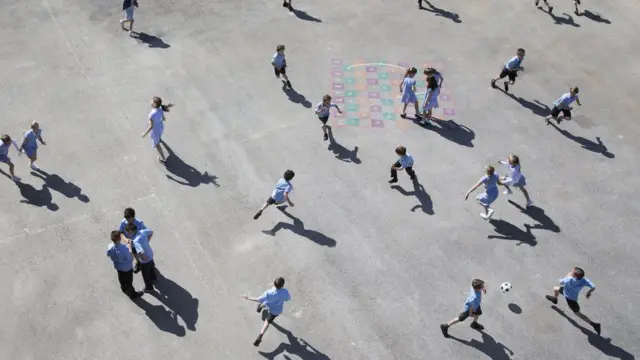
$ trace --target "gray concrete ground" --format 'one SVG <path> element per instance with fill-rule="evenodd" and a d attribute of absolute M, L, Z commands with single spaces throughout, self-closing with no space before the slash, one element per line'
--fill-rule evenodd
<path fill-rule="evenodd" d="M 121 3 L 100 1 L 3 1 L 0 40 L 1 131 L 18 138 L 32 119 L 40 120 L 47 145 L 40 148 L 42 174 L 30 173 L 25 158 L 11 152 L 22 184 L 1 180 L 1 346 L 3 359 L 263 359 L 634 359 L 639 353 L 637 312 L 640 295 L 637 264 L 638 202 L 638 107 L 635 97 L 640 69 L 633 37 L 639 32 L 637 3 L 629 0 L 610 2 L 584 1 L 585 15 L 574 16 L 571 2 L 555 0 L 554 18 L 525 1 L 436 1 L 430 11 L 417 11 L 415 1 L 295 1 L 299 10 L 290 15 L 278 1 L 140 1 L 135 28 L 144 35 L 135 40 L 119 29 Z M 438 64 L 446 80 L 440 116 L 465 127 L 423 129 L 397 117 L 397 108 L 372 128 L 371 114 L 350 114 L 342 125 L 333 119 L 334 146 L 322 141 L 319 123 L 310 108 L 332 89 L 332 71 L 367 62 Z M 105 254 L 109 231 L 115 228 L 128 205 L 156 232 L 153 242 L 157 264 L 164 277 L 159 284 L 160 293 L 133 304 L 119 290 L 115 272 Z M 477 203 L 463 200 L 464 193 L 482 174 L 483 166 L 513 152 L 520 156 L 536 207 L 524 213 L 522 194 L 500 195 L 492 224 L 481 220 Z M 597 337 L 560 302 L 556 312 L 543 297 L 573 265 L 581 265 L 598 288 L 591 300 L 580 297 L 584 313 L 603 323 L 603 337 Z M 293 298 L 257 350 L 251 344 L 262 324 L 253 304 L 240 298 L 244 294 L 259 295 L 276 276 L 284 276 Z M 177 105 L 168 116 L 165 139 L 172 152 L 168 168 L 158 165 L 148 139 L 141 139 L 150 100 L 156 94 Z M 487 280 L 489 292 L 483 300 L 482 333 L 469 329 L 468 322 L 450 329 L 453 339 L 443 339 L 438 325 L 459 314 L 474 276 Z M 286 168 L 295 169 L 294 207 L 283 213 L 271 207 L 257 222 L 251 218 Z M 580 85 L 583 106 L 575 108 L 575 121 L 546 127 L 542 119 L 552 102 L 573 84 Z M 489 81 L 518 47 L 526 48 L 525 70 L 509 95 L 489 88 Z M 404 173 L 396 189 L 386 184 L 396 145 L 404 144 L 415 157 L 420 186 L 416 192 Z M 288 69 L 295 91 L 285 91 L 268 64 L 278 43 L 287 44 Z M 362 87 L 354 101 L 364 112 L 370 104 Z M 513 283 L 513 292 L 503 295 L 498 289 L 503 280 Z M 260 231 L 280 227 L 274 238 Z M 371 70 L 384 81 L 382 65 Z"/>

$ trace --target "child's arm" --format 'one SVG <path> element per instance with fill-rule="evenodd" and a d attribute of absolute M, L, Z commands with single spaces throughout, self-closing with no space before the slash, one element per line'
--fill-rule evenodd
<path fill-rule="evenodd" d="M 18 150 L 19 151 L 23 151 L 24 147 L 24 146 L 26 143 L 27 139 L 26 138 L 26 134 L 23 138 L 23 140 Z"/>
<path fill-rule="evenodd" d="M 255 298 L 248 297 L 247 295 L 243 295 L 243 298 L 250 301 L 256 302 L 260 302 L 259 299 Z"/>
<path fill-rule="evenodd" d="M 285 201 L 287 201 L 290 206 L 293 207 L 294 207 L 294 204 L 290 199 L 288 195 L 288 192 L 285 192 L 284 195 Z"/>
<path fill-rule="evenodd" d="M 579 98 L 576 98 L 576 102 L 579 106 L 583 106 L 582 105 L 580 101 Z"/>
<path fill-rule="evenodd" d="M 471 193 L 477 189 L 482 183 L 483 182 L 478 182 L 478 183 L 474 185 L 471 189 L 469 189 L 465 196 L 465 200 L 467 200 L 470 194 Z"/>
<path fill-rule="evenodd" d="M 147 130 L 140 136 L 143 138 L 151 131 L 153 127 L 153 123 L 151 119 L 149 119 L 149 124 Z"/>
<path fill-rule="evenodd" d="M 39 134 L 38 139 L 42 145 L 46 145 L 46 143 L 43 139 L 41 135 L 40 136 Z"/>
<path fill-rule="evenodd" d="M 340 108 L 335 104 L 333 104 L 333 105 L 337 110 L 341 115 L 342 113 L 342 112 Z"/>
<path fill-rule="evenodd" d="M 591 288 L 586 294 L 586 297 L 587 299 L 590 298 L 591 294 L 595 291 L 595 288 Z"/>

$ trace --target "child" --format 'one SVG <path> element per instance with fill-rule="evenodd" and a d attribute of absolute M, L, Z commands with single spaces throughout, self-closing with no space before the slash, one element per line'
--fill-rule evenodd
<path fill-rule="evenodd" d="M 286 84 L 291 90 L 292 86 L 286 73 L 286 68 L 287 66 L 284 52 L 286 47 L 283 45 L 277 45 L 277 52 L 273 56 L 271 64 L 274 68 L 274 73 L 279 80 L 281 74 L 286 82 Z"/>
<path fill-rule="evenodd" d="M 521 66 L 523 60 L 525 55 L 525 51 L 522 47 L 517 50 L 517 54 L 506 63 L 501 72 L 496 78 L 491 80 L 491 87 L 496 88 L 495 84 L 497 80 L 502 79 L 508 76 L 509 81 L 504 81 L 504 88 L 507 93 L 509 90 L 509 85 L 514 85 L 517 75 L 517 71 L 524 69 Z"/>
<path fill-rule="evenodd" d="M 578 267 L 574 267 L 570 273 L 569 272 L 565 278 L 559 280 L 560 285 L 553 288 L 554 296 L 547 295 L 544 297 L 556 305 L 559 294 L 563 294 L 569 307 L 575 314 L 578 317 L 592 326 L 599 336 L 601 332 L 601 324 L 593 322 L 585 315 L 580 312 L 580 307 L 577 301 L 580 292 L 585 285 L 591 289 L 586 294 L 586 298 L 589 299 L 591 295 L 595 290 L 595 286 L 589 279 L 584 278 L 585 274 L 584 270 Z"/>
<path fill-rule="evenodd" d="M 137 0 L 123 0 L 123 10 L 125 13 L 125 19 L 120 20 L 121 29 L 129 32 L 131 36 L 133 33 L 134 17 L 134 7 L 138 7 L 138 3 Z M 128 22 L 130 25 L 128 31 L 124 25 L 124 24 Z"/>
<path fill-rule="evenodd" d="M 526 178 L 521 172 L 521 168 L 518 156 L 512 155 L 505 161 L 498 160 L 498 163 L 509 167 L 509 174 L 500 180 L 505 188 L 504 194 L 507 195 L 513 194 L 509 186 L 510 185 L 520 189 L 525 197 L 527 202 L 525 207 L 529 207 L 533 204 L 525 187 L 526 183 Z"/>
<path fill-rule="evenodd" d="M 156 159 L 162 164 L 166 164 L 166 159 L 162 149 L 160 146 L 161 138 L 164 128 L 163 122 L 166 120 L 164 112 L 169 112 L 173 104 L 170 103 L 166 105 L 162 105 L 162 99 L 158 97 L 153 97 L 151 105 L 152 109 L 148 115 L 149 123 L 147 130 L 141 135 L 143 139 L 151 131 L 152 146 L 156 148 L 160 156 Z"/>
<path fill-rule="evenodd" d="M 282 6 L 287 8 L 290 10 L 288 11 L 293 11 L 292 4 L 292 0 L 283 0 L 283 2 Z"/>
<path fill-rule="evenodd" d="M 425 75 L 428 77 L 434 77 L 437 83 L 439 88 L 442 88 L 443 80 L 443 76 L 434 68 L 428 67 L 430 68 L 425 69 L 423 73 Z"/>
<path fill-rule="evenodd" d="M 155 291 L 153 284 L 157 278 L 155 271 L 154 253 L 150 245 L 150 241 L 154 233 L 152 230 L 147 228 L 143 229 L 138 229 L 137 225 L 134 222 L 126 224 L 125 229 L 126 237 L 127 237 L 132 239 L 131 244 L 132 248 L 135 247 L 135 250 L 140 262 L 140 268 L 145 286 L 144 291 L 149 292 Z"/>
<path fill-rule="evenodd" d="M 486 220 L 490 219 L 494 211 L 490 206 L 498 197 L 498 190 L 497 185 L 503 185 L 499 178 L 498 174 L 495 173 L 495 168 L 488 164 L 485 168 L 485 175 L 466 193 L 465 200 L 467 200 L 471 192 L 477 189 L 480 185 L 485 184 L 485 191 L 476 197 L 477 202 L 484 207 L 486 213 L 481 213 L 480 216 Z"/>
<path fill-rule="evenodd" d="M 122 237 L 122 232 L 115 230 L 113 230 L 110 235 L 112 242 L 108 245 L 106 253 L 108 257 L 112 260 L 115 269 L 117 270 L 118 278 L 122 292 L 126 294 L 132 301 L 144 294 L 136 291 L 133 285 L 133 270 L 131 253 L 129 247 L 121 241 Z"/>
<path fill-rule="evenodd" d="M 551 14 L 553 10 L 553 6 L 550 5 L 547 0 L 543 0 L 544 3 L 547 7 L 549 15 L 550 14 Z M 539 4 L 540 0 L 535 0 L 535 6 L 537 7 Z"/>
<path fill-rule="evenodd" d="M 135 217 L 135 210 L 132 208 L 126 208 L 124 211 L 124 219 L 120 222 L 119 232 L 124 236 L 126 233 L 125 229 L 126 225 L 130 223 L 134 223 L 138 230 L 142 230 L 146 229 L 144 222 Z M 137 274 L 140 270 L 140 261 L 135 249 L 132 245 L 131 251 L 136 262 L 133 272 Z M 134 239 L 136 234 L 130 234 L 130 237 L 125 236 L 130 243 Z"/>
<path fill-rule="evenodd" d="M 0 162 L 8 164 L 11 178 L 12 180 L 17 182 L 21 180 L 19 177 L 15 176 L 14 169 L 14 165 L 8 155 L 11 146 L 13 145 L 18 152 L 19 157 L 21 155 L 20 151 L 18 146 L 16 142 L 12 140 L 10 136 L 5 134 L 1 137 L 0 152 Z"/>
<path fill-rule="evenodd" d="M 398 146 L 395 151 L 399 158 L 391 167 L 391 179 L 387 182 L 394 183 L 398 182 L 397 173 L 398 170 L 406 170 L 406 172 L 410 177 L 411 181 L 416 179 L 416 175 L 413 170 L 413 166 L 414 162 L 413 157 L 409 154 L 404 146 Z"/>
<path fill-rule="evenodd" d="M 291 207 L 294 207 L 294 203 L 290 200 L 289 195 L 290 192 L 293 191 L 293 187 L 290 181 L 294 178 L 295 174 L 292 170 L 286 170 L 283 176 L 283 178 L 278 181 L 275 188 L 270 196 L 263 205 L 261 209 L 253 216 L 254 220 L 259 218 L 264 210 L 270 205 L 274 204 L 279 205 L 286 201 Z"/>
<path fill-rule="evenodd" d="M 410 67 L 406 72 L 403 81 L 400 85 L 399 90 L 402 94 L 401 102 L 404 104 L 403 109 L 401 116 L 402 118 L 406 118 L 406 111 L 408 104 L 413 103 L 415 108 L 415 116 L 419 118 L 420 114 L 418 102 L 415 92 L 416 92 L 416 81 L 414 78 L 417 73 L 417 69 L 414 67 Z"/>
<path fill-rule="evenodd" d="M 580 16 L 580 11 L 579 13 L 578 5 L 582 3 L 581 2 L 580 0 L 574 0 L 575 11 L 573 12 L 578 16 Z"/>
<path fill-rule="evenodd" d="M 30 126 L 30 130 L 26 131 L 23 138 L 23 141 L 19 149 L 27 155 L 30 160 L 30 165 L 31 169 L 35 170 L 39 170 L 39 167 L 34 163 L 37 159 L 37 152 L 38 146 L 37 142 L 39 141 L 42 145 L 46 145 L 46 143 L 41 136 L 42 132 L 37 121 L 33 121 Z"/>
<path fill-rule="evenodd" d="M 427 124 L 427 122 L 431 121 L 432 110 L 438 107 L 438 98 L 440 90 L 438 86 L 436 78 L 432 76 L 426 77 L 427 85 L 427 90 L 425 93 L 425 97 L 423 107 L 423 115 L 420 124 Z"/>
<path fill-rule="evenodd" d="M 483 293 L 486 294 L 485 282 L 480 279 L 474 279 L 471 284 L 472 288 L 468 297 L 464 304 L 464 309 L 457 318 L 452 319 L 448 324 L 441 324 L 440 327 L 445 338 L 449 338 L 448 329 L 453 325 L 464 321 L 469 317 L 473 317 L 473 321 L 470 325 L 470 328 L 481 331 L 485 327 L 477 322 L 480 315 L 482 315 L 481 302 Z"/>
<path fill-rule="evenodd" d="M 281 314 L 283 311 L 284 302 L 291 300 L 290 294 L 286 288 L 284 288 L 285 281 L 281 276 L 280 278 L 275 279 L 273 288 L 264 292 L 259 298 L 251 298 L 244 294 L 243 298 L 250 301 L 258 302 L 259 304 L 256 310 L 259 313 L 266 309 L 268 313 L 260 333 L 254 342 L 253 345 L 257 347 L 261 342 L 264 334 L 269 326 L 277 316 Z"/>
<path fill-rule="evenodd" d="M 569 105 L 575 101 L 579 106 L 583 106 L 582 105 L 579 100 L 578 96 L 579 92 L 578 86 L 570 88 L 570 92 L 564 94 L 558 99 L 554 102 L 554 106 L 550 115 L 545 118 L 545 122 L 548 126 L 550 123 L 550 118 L 554 118 L 559 125 L 561 123 L 562 119 L 558 117 L 559 113 L 562 111 L 564 119 L 569 120 L 571 119 L 571 109 Z"/>
<path fill-rule="evenodd" d="M 327 131 L 329 127 L 326 124 L 329 118 L 330 114 L 330 108 L 335 107 L 339 113 L 343 113 L 342 112 L 339 107 L 335 104 L 331 103 L 332 97 L 328 94 L 323 96 L 322 102 L 318 103 L 316 109 L 315 113 L 318 117 L 322 124 L 322 128 L 324 135 L 324 141 L 328 140 L 328 135 Z"/>

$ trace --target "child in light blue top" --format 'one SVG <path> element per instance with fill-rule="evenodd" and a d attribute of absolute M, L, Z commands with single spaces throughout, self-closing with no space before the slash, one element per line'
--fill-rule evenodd
<path fill-rule="evenodd" d="M 473 320 L 470 325 L 471 329 L 482 331 L 485 327 L 478 323 L 479 316 L 482 315 L 481 302 L 483 294 L 486 294 L 486 289 L 485 282 L 480 279 L 472 279 L 471 288 L 469 295 L 464 304 L 464 309 L 458 316 L 447 323 L 439 325 L 445 338 L 449 337 L 448 331 L 450 327 L 458 323 L 465 321 L 468 318 L 472 316 Z"/>
<path fill-rule="evenodd" d="M 423 106 L 423 117 L 419 124 L 427 124 L 431 119 L 433 109 L 439 107 L 438 99 L 440 88 L 435 77 L 431 76 L 427 76 L 426 80 L 427 84 L 427 89 L 425 93 L 424 101 Z"/>
<path fill-rule="evenodd" d="M 595 286 L 589 279 L 585 278 L 585 272 L 582 268 L 574 267 L 571 272 L 568 273 L 566 277 L 559 279 L 559 286 L 553 287 L 553 296 L 549 295 L 544 296 L 555 305 L 560 294 L 564 295 L 568 306 L 574 313 L 578 317 L 592 326 L 599 336 L 601 333 L 601 324 L 593 321 L 580 311 L 580 307 L 578 303 L 578 295 L 585 286 L 591 289 L 586 294 L 586 298 L 589 299 L 595 290 Z"/>
<path fill-rule="evenodd" d="M 42 129 L 40 129 L 38 122 L 35 121 L 31 123 L 30 130 L 26 131 L 24 135 L 23 141 L 20 147 L 20 151 L 24 152 L 30 160 L 30 167 L 34 170 L 39 170 L 39 167 L 34 163 L 37 159 L 38 140 L 42 145 L 46 145 L 46 143 L 42 137 Z"/>
<path fill-rule="evenodd" d="M 244 295 L 243 298 L 247 300 L 259 303 L 256 311 L 261 314 L 263 310 L 267 309 L 267 315 L 260 333 L 254 342 L 254 346 L 259 346 L 266 331 L 275 318 L 283 312 L 284 302 L 291 300 L 291 295 L 285 287 L 284 289 L 285 280 L 281 276 L 275 279 L 273 288 L 266 291 L 258 298 L 254 298 Z"/>
<path fill-rule="evenodd" d="M 465 200 L 467 200 L 470 194 L 483 184 L 485 185 L 485 191 L 477 196 L 476 199 L 479 204 L 483 206 L 485 212 L 479 215 L 486 220 L 490 219 L 494 211 L 490 206 L 497 198 L 499 193 L 497 186 L 502 184 L 498 174 L 495 172 L 495 168 L 488 164 L 485 168 L 485 175 L 465 194 Z"/>
<path fill-rule="evenodd" d="M 0 148 L 0 162 L 5 163 L 9 166 L 10 175 L 12 180 L 16 182 L 21 180 L 19 177 L 15 176 L 14 169 L 14 165 L 8 155 L 9 151 L 12 145 L 18 152 L 19 157 L 21 153 L 18 146 L 16 142 L 12 140 L 10 136 L 5 134 L 1 137 Z"/>
<path fill-rule="evenodd" d="M 583 106 L 582 105 L 579 99 L 579 88 L 575 86 L 571 88 L 569 92 L 564 94 L 558 99 L 554 102 L 554 106 L 550 115 L 545 118 L 545 123 L 549 126 L 551 118 L 555 119 L 558 124 L 560 124 L 562 120 L 570 120 L 572 115 L 570 105 L 575 101 L 579 106 Z M 558 117 L 561 111 L 563 113 L 563 117 Z"/>
<path fill-rule="evenodd" d="M 143 138 L 151 132 L 152 146 L 156 148 L 160 156 L 156 159 L 162 164 L 166 164 L 166 158 L 160 145 L 162 136 L 164 129 L 164 123 L 166 120 L 164 113 L 169 112 L 171 107 L 174 107 L 171 103 L 164 105 L 160 97 L 153 97 L 151 105 L 152 110 L 150 112 L 148 116 L 148 126 L 145 132 L 140 136 Z"/>
<path fill-rule="evenodd" d="M 406 117 L 406 111 L 408 104 L 412 103 L 414 104 L 416 117 L 420 117 L 420 114 L 418 102 L 416 95 L 416 81 L 414 77 L 417 73 L 417 69 L 414 67 L 410 67 L 406 72 L 403 81 L 400 85 L 400 93 L 402 93 L 401 101 L 404 105 L 401 117 Z"/>
<path fill-rule="evenodd" d="M 505 92 L 509 92 L 509 85 L 513 85 L 515 83 L 518 71 L 523 70 L 523 68 L 521 65 L 524 59 L 525 55 L 525 49 L 519 48 L 515 56 L 508 61 L 504 66 L 499 75 L 495 78 L 491 80 L 491 87 L 496 89 L 496 81 L 503 78 L 508 77 L 508 81 L 504 81 L 504 86 Z"/>
<path fill-rule="evenodd" d="M 284 52 L 285 50 L 285 45 L 278 45 L 276 49 L 276 53 L 273 55 L 271 63 L 274 69 L 275 76 L 279 79 L 281 74 L 285 80 L 286 84 L 291 90 L 292 86 L 286 73 L 287 64 Z"/>
<path fill-rule="evenodd" d="M 295 174 L 292 170 L 286 170 L 284 174 L 282 179 L 277 182 L 276 186 L 271 195 L 265 202 L 260 210 L 255 214 L 253 218 L 257 219 L 261 216 L 263 211 L 269 206 L 274 204 L 279 205 L 286 201 L 289 205 L 289 206 L 294 207 L 294 203 L 290 200 L 289 195 L 290 192 L 293 191 L 293 187 L 290 181 L 294 178 Z"/>
<path fill-rule="evenodd" d="M 326 125 L 330 115 L 330 111 L 331 107 L 336 108 L 339 113 L 342 114 L 341 109 L 335 104 L 330 102 L 332 98 L 329 94 L 325 94 L 323 98 L 322 102 L 318 103 L 316 107 L 316 111 L 315 112 L 322 124 L 322 128 L 324 135 L 323 139 L 328 141 L 328 134 L 329 126 Z"/>

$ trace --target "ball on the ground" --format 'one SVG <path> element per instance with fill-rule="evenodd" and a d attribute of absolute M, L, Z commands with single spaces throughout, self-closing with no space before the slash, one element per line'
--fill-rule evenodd
<path fill-rule="evenodd" d="M 509 292 L 512 288 L 512 286 L 509 282 L 505 282 L 501 284 L 500 288 L 503 293 Z"/>

